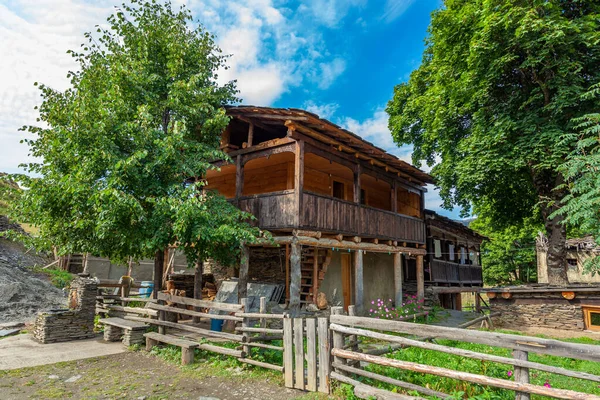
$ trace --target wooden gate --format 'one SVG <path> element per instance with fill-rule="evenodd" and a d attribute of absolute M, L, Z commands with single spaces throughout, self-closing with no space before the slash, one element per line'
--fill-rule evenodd
<path fill-rule="evenodd" d="M 283 319 L 284 341 L 284 367 L 285 387 L 325 393 L 329 393 L 330 346 L 329 322 L 327 318 L 291 318 L 287 317 Z"/>

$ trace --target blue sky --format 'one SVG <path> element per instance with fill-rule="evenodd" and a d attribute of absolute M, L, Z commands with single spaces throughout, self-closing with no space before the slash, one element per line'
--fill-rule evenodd
<path fill-rule="evenodd" d="M 173 4 L 185 4 L 205 27 L 216 35 L 218 44 L 230 55 L 230 69 L 221 73 L 221 80 L 237 79 L 243 103 L 268 106 L 305 108 L 349 129 L 410 163 L 411 146 L 399 148 L 394 144 L 387 128 L 387 116 L 383 110 L 392 95 L 394 85 L 407 80 L 410 74 L 420 63 L 431 12 L 441 6 L 441 0 L 306 0 L 302 1 L 256 0 L 175 0 Z M 32 84 L 38 80 L 61 90 L 67 87 L 66 71 L 76 67 L 65 51 L 79 47 L 85 31 L 91 30 L 95 24 L 103 24 L 118 0 L 96 0 L 0 0 L 0 52 L 5 56 L 0 67 L 0 171 L 17 172 L 19 163 L 28 161 L 27 148 L 19 143 L 24 134 L 16 131 L 20 126 L 34 122 L 36 115 L 33 108 L 39 101 L 39 96 Z M 426 206 L 454 218 L 458 217 L 458 210 L 451 212 L 440 209 L 440 198 L 432 186 L 426 196 Z"/>

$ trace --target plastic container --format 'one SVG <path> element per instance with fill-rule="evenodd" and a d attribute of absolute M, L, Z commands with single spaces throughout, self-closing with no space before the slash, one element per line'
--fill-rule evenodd
<path fill-rule="evenodd" d="M 211 319 L 211 321 L 210 330 L 218 332 L 221 332 L 222 330 L 223 322 L 225 321 L 218 319 Z"/>
<path fill-rule="evenodd" d="M 154 282 L 152 281 L 142 281 L 140 284 L 141 288 L 139 289 L 139 293 L 141 297 L 146 297 L 146 298 L 150 297 L 151 293 L 153 292 L 154 286 Z"/>

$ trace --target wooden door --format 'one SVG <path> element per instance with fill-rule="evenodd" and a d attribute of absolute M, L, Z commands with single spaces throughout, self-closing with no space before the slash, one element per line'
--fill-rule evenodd
<path fill-rule="evenodd" d="M 345 253 L 341 255 L 342 279 L 343 297 L 343 305 L 345 310 L 348 311 L 348 306 L 352 304 L 352 276 L 351 257 L 350 253 Z"/>

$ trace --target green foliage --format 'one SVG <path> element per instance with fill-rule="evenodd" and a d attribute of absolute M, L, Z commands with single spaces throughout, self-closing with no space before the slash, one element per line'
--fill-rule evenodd
<path fill-rule="evenodd" d="M 395 307 L 392 299 L 387 300 L 383 299 L 372 300 L 371 303 L 368 316 L 374 318 L 394 320 L 406 320 L 416 322 L 425 322 L 426 318 L 425 316 L 415 317 L 414 315 L 424 312 L 429 315 L 429 311 L 425 311 L 423 304 L 424 303 L 423 299 L 419 300 L 413 295 L 406 294 L 404 301 L 400 306 Z"/>
<path fill-rule="evenodd" d="M 600 82 L 600 3 L 585 1 L 533 0 L 445 0 L 443 8 L 433 13 L 422 65 L 412 73 L 409 82 L 396 86 L 393 98 L 388 104 L 389 126 L 397 144 L 414 144 L 413 161 L 418 164 L 423 161 L 430 165 L 446 209 L 458 204 L 466 215 L 471 211 L 478 215 L 483 209 L 494 222 L 508 226 L 518 224 L 531 217 L 537 206 L 548 231 L 560 218 L 549 218 L 566 192 L 560 168 L 565 159 L 576 146 L 576 142 L 562 140 L 563 135 L 572 129 L 572 120 L 598 110 L 600 99 L 581 97 L 591 85 Z"/>
<path fill-rule="evenodd" d="M 16 183 L 6 174 L 0 172 L 0 215 L 6 215 L 8 211 L 10 205 L 19 195 L 21 191 Z"/>
<path fill-rule="evenodd" d="M 43 99 L 39 120 L 48 127 L 31 126 L 23 127 L 36 137 L 27 141 L 31 154 L 44 161 L 26 165 L 27 172 L 36 178 L 21 175 L 16 177 L 27 188 L 14 212 L 16 219 L 30 222 L 39 227 L 43 244 L 57 246 L 62 253 L 87 252 L 116 259 L 151 257 L 170 244 L 178 243 L 192 264 L 197 258 L 213 257 L 229 263 L 239 255 L 239 242 L 253 242 L 261 233 L 247 224 L 249 215 L 238 210 L 218 194 L 203 191 L 201 178 L 208 170 L 217 168 L 210 161 L 228 158 L 219 148 L 220 136 L 229 120 L 222 105 L 237 101 L 234 81 L 221 85 L 217 81 L 217 70 L 226 67 L 226 58 L 215 44 L 213 36 L 196 24 L 185 6 L 176 12 L 167 4 L 134 0 L 131 6 L 125 4 L 109 17 L 106 25 L 98 25 L 95 33 L 87 33 L 80 51 L 69 51 L 81 69 L 68 74 L 72 86 L 63 92 L 39 83 Z"/>
<path fill-rule="evenodd" d="M 60 289 L 68 287 L 73 279 L 74 279 L 74 275 L 68 272 L 61 269 L 51 269 L 49 268 L 45 269 L 35 266 L 30 268 L 36 273 L 40 273 L 45 275 L 49 277 L 51 283 L 55 286 Z"/>
<path fill-rule="evenodd" d="M 574 130 L 562 136 L 566 142 L 576 142 L 577 146 L 561 169 L 567 180 L 567 186 L 570 192 L 563 201 L 563 206 L 557 213 L 564 215 L 566 222 L 580 228 L 579 237 L 586 233 L 591 234 L 596 238 L 596 242 L 600 245 L 600 138 L 600 105 L 594 113 L 587 114 L 582 117 L 574 119 L 576 125 Z M 589 271 L 596 273 L 600 270 L 600 259 L 596 257 L 587 260 L 584 266 Z M 582 98 L 600 99 L 600 85 L 594 85 Z"/>
<path fill-rule="evenodd" d="M 481 250 L 484 284 L 492 285 L 518 284 L 528 282 L 535 282 L 537 278 L 536 247 L 536 237 L 539 231 L 544 231 L 538 217 L 523 218 L 522 222 L 507 226 L 497 226 L 492 219 L 483 212 L 468 226 L 489 239 L 482 243 Z"/>

